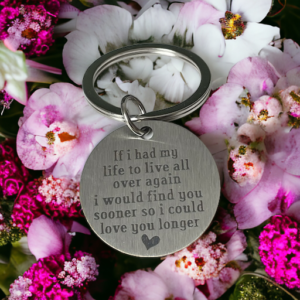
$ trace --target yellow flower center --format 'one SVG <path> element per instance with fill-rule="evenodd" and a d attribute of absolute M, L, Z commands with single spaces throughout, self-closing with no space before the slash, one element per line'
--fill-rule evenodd
<path fill-rule="evenodd" d="M 227 39 L 235 39 L 243 33 L 245 28 L 245 25 L 241 18 L 241 16 L 237 14 L 233 14 L 232 12 L 226 10 L 225 14 L 225 18 L 220 18 L 219 22 L 220 21 L 223 34 L 226 40 Z"/>
<path fill-rule="evenodd" d="M 52 145 L 55 141 L 55 134 L 51 131 L 50 131 L 46 133 L 46 137 L 48 140 L 47 144 L 48 143 L 50 145 Z"/>
<path fill-rule="evenodd" d="M 261 121 L 267 121 L 268 118 L 270 118 L 270 116 L 268 116 L 268 111 L 266 110 L 261 110 L 258 116 L 258 119 Z"/>

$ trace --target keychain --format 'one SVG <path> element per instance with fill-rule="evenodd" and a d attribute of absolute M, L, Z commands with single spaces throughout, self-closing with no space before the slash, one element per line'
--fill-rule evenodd
<path fill-rule="evenodd" d="M 168 122 L 184 117 L 203 105 L 210 93 L 210 72 L 204 61 L 192 52 L 175 46 L 159 44 L 139 44 L 118 49 L 102 56 L 91 65 L 86 72 L 83 81 L 83 89 L 88 102 L 102 114 L 128 124 L 111 133 L 98 144 L 88 158 L 82 173 L 80 188 L 80 196 L 83 212 L 91 227 L 102 240 L 113 248 L 130 255 L 145 257 L 161 257 L 178 251 L 188 246 L 203 234 L 212 221 L 218 206 L 220 194 L 220 181 L 217 167 L 211 154 L 198 137 L 181 126 Z M 135 96 L 127 95 L 122 100 L 121 109 L 102 100 L 95 90 L 95 81 L 103 71 L 114 64 L 126 59 L 150 54 L 162 55 L 181 59 L 190 64 L 201 73 L 201 82 L 195 93 L 185 101 L 172 107 L 147 113 L 142 104 Z M 130 100 L 140 109 L 140 114 L 135 116 L 129 115 L 127 105 Z"/>

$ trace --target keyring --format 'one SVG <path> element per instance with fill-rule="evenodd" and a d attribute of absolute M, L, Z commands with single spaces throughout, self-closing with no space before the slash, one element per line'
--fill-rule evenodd
<path fill-rule="evenodd" d="M 218 170 L 213 158 L 209 151 L 199 138 L 183 127 L 166 121 L 174 120 L 189 114 L 204 103 L 210 93 L 210 73 L 206 64 L 201 58 L 187 50 L 173 46 L 157 44 L 139 44 L 109 52 L 93 63 L 87 70 L 83 80 L 83 89 L 88 102 L 101 113 L 117 120 L 125 122 L 127 126 L 120 127 L 102 139 L 92 152 L 86 162 L 81 176 L 80 189 L 80 196 L 82 208 L 88 222 L 96 234 L 106 243 L 117 250 L 131 255 L 143 257 L 163 257 L 187 247 L 206 231 L 216 213 L 220 194 L 220 182 Z M 202 79 L 195 93 L 185 101 L 172 107 L 147 113 L 139 99 L 131 95 L 123 97 L 120 109 L 106 102 L 96 92 L 94 86 L 99 74 L 112 65 L 122 60 L 147 54 L 166 55 L 170 57 L 180 58 L 194 66 L 201 74 Z M 141 115 L 130 116 L 127 107 L 129 100 L 138 106 Z M 139 129 L 134 122 L 140 122 Z"/>
<path fill-rule="evenodd" d="M 143 127 L 140 129 L 136 126 L 135 126 L 128 113 L 127 107 L 126 106 L 128 101 L 130 100 L 134 102 L 137 106 L 141 112 L 143 114 L 147 113 L 142 103 L 135 97 L 131 95 L 127 95 L 123 97 L 121 104 L 121 111 L 124 118 L 130 130 L 138 136 L 144 139 L 149 139 L 153 136 L 153 132 L 151 128 L 147 126 Z"/>
<path fill-rule="evenodd" d="M 99 96 L 95 90 L 95 83 L 99 75 L 105 70 L 111 66 L 125 59 L 151 54 L 154 55 L 162 55 L 181 59 L 194 67 L 201 75 L 201 81 L 199 86 L 192 96 L 180 103 L 172 107 L 157 111 L 153 111 L 142 115 L 130 117 L 132 121 L 151 120 L 173 121 L 186 116 L 204 104 L 210 93 L 210 88 L 211 76 L 209 68 L 202 58 L 188 50 L 173 45 L 157 44 L 138 44 L 130 46 L 124 47 L 110 52 L 97 59 L 87 70 L 84 76 L 82 86 L 86 98 L 90 105 L 104 115 L 120 121 L 125 121 L 120 108 L 114 106 L 107 102 Z"/>

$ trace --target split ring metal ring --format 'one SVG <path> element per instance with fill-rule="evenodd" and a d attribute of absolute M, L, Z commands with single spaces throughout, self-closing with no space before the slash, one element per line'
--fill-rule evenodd
<path fill-rule="evenodd" d="M 87 100 L 91 106 L 92 106 L 101 113 L 107 116 L 120 121 L 125 121 L 120 108 L 112 105 L 101 98 L 97 93 L 95 89 L 95 82 L 100 74 L 111 66 L 119 62 L 135 57 L 139 57 L 147 55 L 167 56 L 180 59 L 189 64 L 201 74 L 201 82 L 194 94 L 184 101 L 171 107 L 137 116 L 131 116 L 131 121 L 153 120 L 172 121 L 186 116 L 204 104 L 210 93 L 211 72 L 204 60 L 194 53 L 186 49 L 171 45 L 161 44 L 136 44 L 112 51 L 102 56 L 93 63 L 87 70 L 83 78 L 82 87 Z"/>
<path fill-rule="evenodd" d="M 147 126 L 143 127 L 140 129 L 135 125 L 131 119 L 130 115 L 129 117 L 127 106 L 126 106 L 128 101 L 133 101 L 138 107 L 141 112 L 141 114 L 145 114 L 147 112 L 146 111 L 142 103 L 135 97 L 131 95 L 128 95 L 124 96 L 121 102 L 121 111 L 127 125 L 132 132 L 138 136 L 144 139 L 149 140 L 153 136 L 153 132 L 151 128 Z"/>

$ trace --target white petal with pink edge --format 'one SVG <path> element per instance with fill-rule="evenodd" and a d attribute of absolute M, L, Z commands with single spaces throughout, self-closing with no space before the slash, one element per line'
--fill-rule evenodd
<path fill-rule="evenodd" d="M 212 6 L 207 3 L 203 0 L 197 0 L 185 3 L 181 9 L 176 22 L 173 29 L 169 35 L 168 39 L 178 46 L 191 45 L 193 46 L 193 35 L 199 27 L 205 24 L 214 24 L 220 27 L 219 19 L 223 16 L 223 12 L 219 11 Z M 221 32 L 221 26 L 220 29 Z"/>

